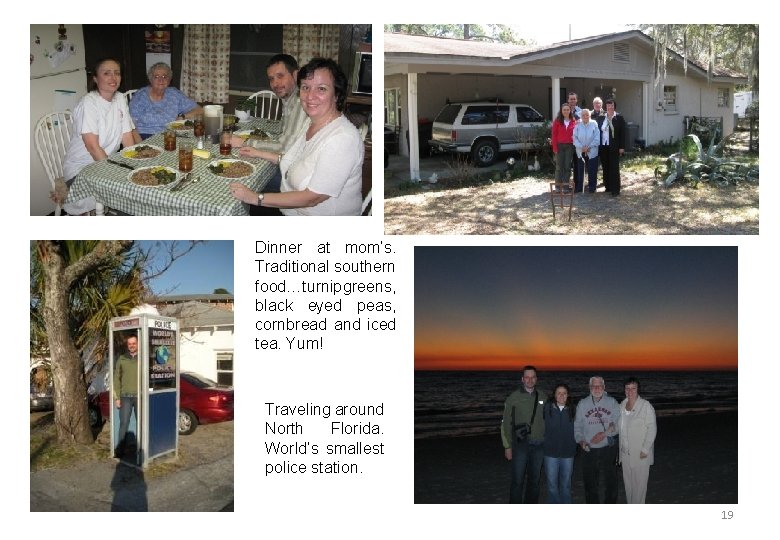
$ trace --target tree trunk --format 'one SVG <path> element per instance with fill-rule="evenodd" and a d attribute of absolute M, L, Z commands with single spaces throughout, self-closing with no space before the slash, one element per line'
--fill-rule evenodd
<path fill-rule="evenodd" d="M 58 442 L 67 444 L 71 443 L 90 444 L 94 441 L 89 424 L 86 397 L 86 389 L 81 360 L 71 338 L 68 323 L 68 285 L 64 277 L 64 262 L 55 243 L 47 241 L 38 241 L 39 256 L 45 275 L 46 283 L 44 296 L 45 304 L 43 315 L 49 343 L 54 384 L 55 414 Z"/>

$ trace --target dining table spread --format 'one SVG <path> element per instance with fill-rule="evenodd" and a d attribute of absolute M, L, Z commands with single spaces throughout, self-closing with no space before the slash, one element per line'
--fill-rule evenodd
<path fill-rule="evenodd" d="M 191 176 L 168 185 L 150 186 L 137 185 L 130 180 L 131 170 L 154 166 L 166 166 L 178 171 L 178 145 L 184 142 L 196 143 L 190 131 L 179 133 L 177 137 L 177 150 L 163 151 L 156 157 L 144 159 L 125 158 L 120 151 L 110 155 L 107 160 L 96 161 L 84 167 L 76 177 L 69 191 L 67 202 L 74 202 L 91 196 L 106 207 L 131 215 L 159 216 L 182 215 L 249 215 L 248 205 L 233 197 L 228 188 L 229 183 L 235 181 L 242 183 L 256 192 L 261 192 L 279 167 L 265 160 L 239 156 L 237 147 L 233 149 L 230 156 L 224 156 L 219 153 L 219 144 L 210 144 L 207 136 L 204 150 L 209 151 L 209 158 L 193 157 Z M 237 179 L 224 178 L 211 172 L 207 165 L 222 159 L 239 159 L 254 165 L 254 172 L 248 176 Z M 273 141 L 278 139 L 281 133 L 281 122 L 263 119 L 253 119 L 238 125 L 239 130 L 263 129 Z M 140 143 L 164 148 L 163 134 L 157 134 Z M 180 177 L 187 173 L 179 172 Z"/>

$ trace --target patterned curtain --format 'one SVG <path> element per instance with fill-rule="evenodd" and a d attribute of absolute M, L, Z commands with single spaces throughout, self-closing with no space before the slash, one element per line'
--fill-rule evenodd
<path fill-rule="evenodd" d="M 290 25 L 284 24 L 283 31 L 282 46 L 284 53 L 292 55 L 298 62 L 302 66 L 309 62 L 312 58 L 317 57 L 329 58 L 338 61 L 339 43 L 339 25 Z"/>
<path fill-rule="evenodd" d="M 201 25 L 185 25 L 184 36 L 181 81 L 180 88 L 183 93 L 198 102 L 227 103 L 229 86 L 230 32 L 230 25 L 199 24 Z"/>

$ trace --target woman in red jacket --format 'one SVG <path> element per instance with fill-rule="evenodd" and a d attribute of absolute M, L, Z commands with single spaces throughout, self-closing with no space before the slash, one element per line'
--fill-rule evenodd
<path fill-rule="evenodd" d="M 556 182 L 563 183 L 571 183 L 571 171 L 574 153 L 573 134 L 576 121 L 571 114 L 570 106 L 565 102 L 561 107 L 560 111 L 556 118 L 552 124 L 552 147 L 556 162 Z"/>

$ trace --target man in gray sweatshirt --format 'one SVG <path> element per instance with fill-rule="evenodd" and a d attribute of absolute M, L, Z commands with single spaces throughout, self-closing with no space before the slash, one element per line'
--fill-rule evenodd
<path fill-rule="evenodd" d="M 590 394 L 578 403 L 575 416 L 574 431 L 575 440 L 583 450 L 582 464 L 587 503 L 601 503 L 599 494 L 601 477 L 605 487 L 603 503 L 617 503 L 618 481 L 615 463 L 618 448 L 617 439 L 620 415 L 619 403 L 606 393 L 604 379 L 599 376 L 593 376 L 589 382 Z"/>

